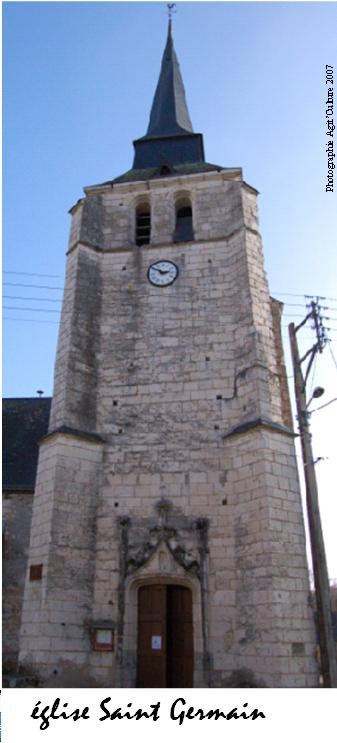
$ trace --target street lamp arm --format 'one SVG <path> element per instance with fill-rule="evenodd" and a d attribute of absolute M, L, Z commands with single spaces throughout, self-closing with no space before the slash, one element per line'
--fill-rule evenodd
<path fill-rule="evenodd" d="M 320 410 L 324 408 L 337 401 L 337 398 L 333 398 L 333 399 L 323 405 L 320 406 L 311 411 L 312 413 Z"/>

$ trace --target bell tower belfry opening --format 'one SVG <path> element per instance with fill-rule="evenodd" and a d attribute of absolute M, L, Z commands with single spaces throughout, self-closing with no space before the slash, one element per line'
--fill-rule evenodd
<path fill-rule="evenodd" d="M 314 619 L 308 600 L 309 587 L 304 528 L 280 328 L 281 304 L 269 297 L 257 211 L 257 191 L 244 181 L 241 169 L 206 162 L 202 134 L 194 132 L 173 41 L 171 19 L 146 135 L 135 140 L 133 168 L 113 180 L 85 188 L 84 197 L 72 208 L 65 291 L 56 360 L 54 389 L 48 435 L 41 441 L 20 637 L 20 667 L 48 686 L 156 687 L 221 687 L 238 686 L 305 687 L 317 686 Z"/>

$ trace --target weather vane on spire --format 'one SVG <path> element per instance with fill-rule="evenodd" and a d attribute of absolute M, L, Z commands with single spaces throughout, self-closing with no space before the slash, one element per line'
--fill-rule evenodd
<path fill-rule="evenodd" d="M 172 14 L 176 12 L 176 10 L 174 10 L 176 6 L 176 3 L 168 3 L 167 6 L 168 12 L 168 16 L 170 22 L 172 18 Z"/>

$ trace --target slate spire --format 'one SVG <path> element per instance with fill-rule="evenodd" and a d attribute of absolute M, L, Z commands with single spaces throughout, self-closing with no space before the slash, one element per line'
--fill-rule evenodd
<path fill-rule="evenodd" d="M 152 105 L 148 127 L 146 135 L 134 142 L 135 154 L 133 168 L 144 168 L 166 166 L 187 163 L 204 162 L 204 155 L 202 135 L 194 133 L 187 106 L 184 86 L 173 42 L 171 19 L 169 19 L 167 40 L 163 55 L 160 73 Z"/>
<path fill-rule="evenodd" d="M 192 133 L 193 129 L 187 106 L 184 87 L 177 58 L 173 44 L 171 24 L 171 18 L 169 21 L 167 41 L 163 55 L 160 74 L 151 110 L 149 124 L 146 136 L 162 136 L 173 135 L 179 133 Z"/>

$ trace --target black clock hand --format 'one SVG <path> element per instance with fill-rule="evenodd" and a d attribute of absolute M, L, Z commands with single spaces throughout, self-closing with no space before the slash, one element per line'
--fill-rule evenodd
<path fill-rule="evenodd" d="M 152 265 L 152 270 L 154 270 L 158 272 L 163 275 L 169 272 L 167 271 L 169 270 L 164 270 L 157 268 L 153 266 Z"/>

